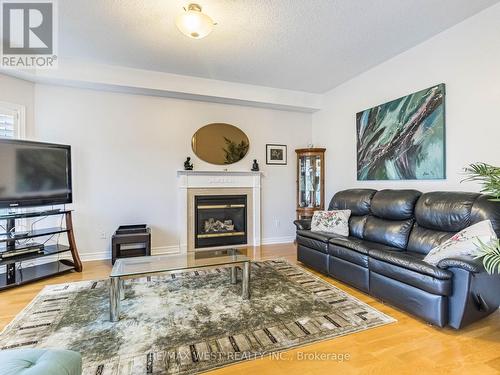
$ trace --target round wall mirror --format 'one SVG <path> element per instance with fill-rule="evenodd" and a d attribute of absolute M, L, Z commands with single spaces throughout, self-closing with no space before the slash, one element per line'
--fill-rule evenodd
<path fill-rule="evenodd" d="M 249 147 L 249 139 L 243 131 L 232 125 L 224 123 L 212 123 L 200 128 L 194 135 L 192 139 L 192 148 L 194 153 L 201 159 L 211 164 L 224 165 L 235 163 L 244 158 L 248 151 Z"/>

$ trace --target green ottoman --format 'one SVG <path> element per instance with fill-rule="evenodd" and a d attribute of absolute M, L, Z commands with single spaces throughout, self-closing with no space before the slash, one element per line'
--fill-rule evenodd
<path fill-rule="evenodd" d="M 76 352 L 67 350 L 35 349 L 20 349 L 18 350 L 8 350 L 0 351 L 0 375 L 81 375 L 82 371 L 82 359 L 80 354 Z"/>

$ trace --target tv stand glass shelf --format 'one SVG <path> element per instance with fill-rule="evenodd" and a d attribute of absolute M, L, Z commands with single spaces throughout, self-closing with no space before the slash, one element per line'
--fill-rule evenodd
<path fill-rule="evenodd" d="M 46 211 L 24 212 L 0 215 L 0 224 L 7 230 L 0 234 L 0 265 L 5 267 L 5 272 L 0 274 L 0 290 L 13 287 L 61 273 L 73 270 L 82 272 L 82 264 L 79 257 L 73 232 L 72 217 L 72 210 L 48 210 Z M 55 215 L 64 215 L 66 225 L 59 227 L 38 228 L 27 231 L 16 232 L 16 220 L 30 218 L 42 218 L 37 221 L 37 226 L 46 217 Z M 62 234 L 67 236 L 69 246 L 60 244 L 38 244 L 35 238 L 52 236 Z M 56 256 L 70 251 L 72 259 L 58 259 L 47 263 L 31 265 L 24 268 L 22 261 L 32 261 L 49 256 Z M 1 221 L 7 222 L 5 226 Z"/>
<path fill-rule="evenodd" d="M 55 227 L 51 228 L 46 228 L 40 229 L 24 232 L 20 235 L 16 235 L 16 233 L 0 233 L 0 246 L 9 241 L 16 240 L 21 240 L 57 234 L 67 232 L 67 228 L 61 227 Z"/>
<path fill-rule="evenodd" d="M 64 214 L 73 212 L 71 211 L 73 210 L 51 209 L 52 210 L 35 211 L 21 212 L 9 213 L 0 215 L 0 220 L 17 219 L 29 218 L 38 217 L 58 215 Z"/>

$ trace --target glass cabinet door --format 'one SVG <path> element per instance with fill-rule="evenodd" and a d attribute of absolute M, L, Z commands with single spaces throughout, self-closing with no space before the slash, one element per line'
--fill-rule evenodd
<path fill-rule="evenodd" d="M 299 195 L 299 200 L 298 205 L 302 208 L 317 208 L 321 206 L 321 157 L 314 155 L 307 155 L 299 157 L 299 169 L 298 173 L 299 179 L 298 183 Z"/>

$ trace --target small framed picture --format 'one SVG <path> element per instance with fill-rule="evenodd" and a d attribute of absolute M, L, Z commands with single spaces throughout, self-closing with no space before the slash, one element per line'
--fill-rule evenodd
<path fill-rule="evenodd" d="M 287 165 L 287 145 L 267 144 L 266 147 L 266 164 L 271 165 Z"/>

